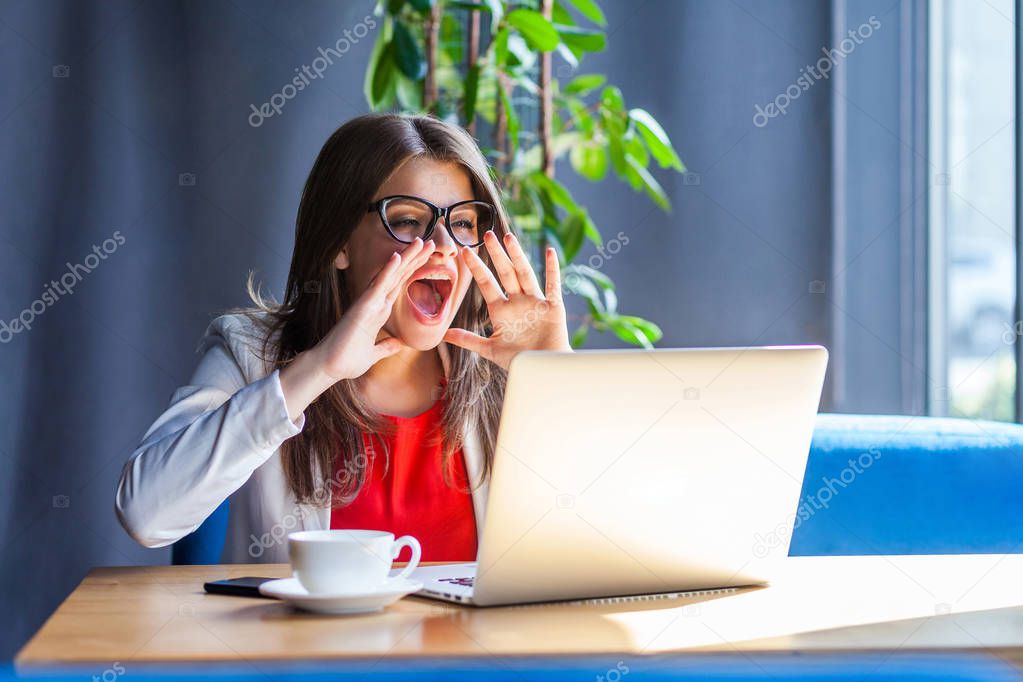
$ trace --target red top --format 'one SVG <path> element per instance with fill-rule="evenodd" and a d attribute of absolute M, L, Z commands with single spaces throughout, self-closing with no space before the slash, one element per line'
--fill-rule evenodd
<path fill-rule="evenodd" d="M 363 434 L 363 444 L 369 460 L 364 485 L 355 500 L 346 506 L 331 509 L 330 528 L 339 528 L 385 530 L 398 536 L 409 534 L 417 538 L 422 546 L 422 561 L 476 561 L 477 537 L 473 505 L 461 450 L 454 451 L 448 467 L 450 484 L 445 481 L 442 470 L 441 420 L 444 401 L 440 399 L 426 411 L 414 417 L 384 416 L 395 425 L 394 433 L 371 438 Z M 381 445 L 381 441 L 387 445 L 386 452 Z M 402 560 L 408 559 L 403 551 Z"/>

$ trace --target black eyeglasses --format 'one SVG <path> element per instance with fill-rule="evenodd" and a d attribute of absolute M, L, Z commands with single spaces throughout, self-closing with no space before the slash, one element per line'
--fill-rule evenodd
<path fill-rule="evenodd" d="M 367 213 L 377 212 L 384 226 L 392 238 L 403 243 L 411 243 L 417 238 L 427 241 L 441 217 L 445 218 L 446 226 L 454 241 L 463 246 L 474 247 L 482 244 L 485 233 L 493 229 L 496 221 L 496 208 L 488 202 L 472 200 L 456 203 L 446 208 L 439 207 L 421 198 L 407 195 L 395 195 L 382 198 L 370 204 Z"/>

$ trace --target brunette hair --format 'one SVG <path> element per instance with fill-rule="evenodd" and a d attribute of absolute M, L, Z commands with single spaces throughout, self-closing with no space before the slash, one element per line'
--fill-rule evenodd
<path fill-rule="evenodd" d="M 511 228 L 488 164 L 472 137 L 464 129 L 427 115 L 371 114 L 351 119 L 335 131 L 323 145 L 305 183 L 297 215 L 294 250 L 283 299 L 279 304 L 262 299 L 250 276 L 249 293 L 263 315 L 265 330 L 263 353 L 270 371 L 286 366 L 299 353 L 317 344 L 338 321 L 353 300 L 343 271 L 336 268 L 333 262 L 360 222 L 375 193 L 397 168 L 413 157 L 458 163 L 468 173 L 476 199 L 488 201 L 498 208 L 495 230 L 500 237 Z M 387 433 L 390 423 L 368 407 L 353 380 L 341 380 L 306 408 L 304 430 L 281 445 L 281 460 L 286 481 L 298 502 L 324 505 L 326 486 L 335 485 L 334 506 L 352 501 L 364 483 L 369 458 L 361 435 Z M 477 354 L 449 344 L 449 363 L 442 421 L 443 457 L 441 464 L 447 473 L 452 455 L 463 446 L 464 433 L 474 429 L 485 458 L 480 480 L 469 482 L 478 486 L 491 470 L 506 372 Z M 490 324 L 486 306 L 477 288 L 471 286 L 454 318 L 453 325 L 485 336 Z"/>

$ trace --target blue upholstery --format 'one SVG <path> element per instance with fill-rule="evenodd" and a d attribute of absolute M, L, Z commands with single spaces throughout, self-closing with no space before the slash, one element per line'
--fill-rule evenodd
<path fill-rule="evenodd" d="M 1021 425 L 979 420 L 923 417 L 820 414 L 817 421 L 801 497 L 802 518 L 797 514 L 797 525 L 792 538 L 789 555 L 945 554 L 1023 552 L 1023 429 Z"/>
<path fill-rule="evenodd" d="M 186 536 L 174 544 L 172 548 L 172 564 L 179 565 L 214 564 L 220 563 L 221 554 L 225 541 L 228 517 L 229 500 L 225 500 L 194 532 Z"/>
<path fill-rule="evenodd" d="M 817 421 L 789 555 L 933 554 L 1023 552 L 1023 429 L 1021 425 L 978 420 L 921 417 L 820 414 Z M 225 536 L 228 506 L 226 500 L 199 529 L 174 545 L 172 561 L 176 564 L 218 563 Z"/>
<path fill-rule="evenodd" d="M 790 655 L 778 653 L 735 652 L 728 654 L 706 654 L 688 651 L 680 654 L 654 655 L 593 654 L 588 656 L 482 656 L 475 658 L 384 656 L 350 660 L 288 661 L 260 661 L 258 667 L 237 662 L 214 666 L 208 663 L 178 664 L 151 664 L 131 668 L 131 682 L 266 682 L 269 678 L 281 682 L 365 682 L 376 679 L 392 682 L 575 682 L 670 682 L 676 680 L 697 680 L 701 682 L 738 682 L 769 679 L 773 682 L 864 682 L 1015 682 L 1020 676 L 1011 664 L 993 655 L 940 652 L 922 653 L 911 652 L 829 653 Z M 83 671 L 58 669 L 45 672 L 44 682 L 81 682 Z M 8 666 L 0 667 L 0 682 L 22 682 L 25 678 Z"/>

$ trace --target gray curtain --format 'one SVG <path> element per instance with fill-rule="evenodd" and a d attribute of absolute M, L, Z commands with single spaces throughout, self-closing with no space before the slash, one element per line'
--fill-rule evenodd
<path fill-rule="evenodd" d="M 121 530 L 112 511 L 113 493 L 122 464 L 176 387 L 186 381 L 196 361 L 195 344 L 214 313 L 245 302 L 244 278 L 255 269 L 271 293 L 279 293 L 287 271 L 301 185 L 322 142 L 342 121 L 365 111 L 361 79 L 376 31 L 356 40 L 293 98 L 278 96 L 303 65 L 310 65 L 371 13 L 374 2 L 110 1 L 0 2 L 0 242 L 0 382 L 2 581 L 5 626 L 0 631 L 0 654 L 9 659 L 93 565 L 167 563 L 169 550 L 142 550 Z M 617 1 L 603 0 L 609 21 L 609 49 L 583 65 L 621 85 L 629 105 L 647 108 L 662 122 L 694 175 L 662 177 L 676 209 L 669 217 L 622 184 L 569 181 L 607 236 L 627 232 L 631 243 L 601 265 L 619 284 L 622 310 L 652 318 L 665 329 L 664 346 L 827 342 L 829 313 L 824 298 L 807 294 L 810 281 L 830 278 L 829 92 L 824 85 L 810 91 L 785 117 L 762 129 L 753 126 L 754 104 L 770 101 L 829 40 L 828 2 Z M 250 121 L 253 105 L 280 104 L 272 117 Z M 595 338 L 591 345 L 617 345 L 611 338 Z"/>

